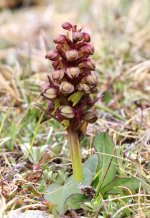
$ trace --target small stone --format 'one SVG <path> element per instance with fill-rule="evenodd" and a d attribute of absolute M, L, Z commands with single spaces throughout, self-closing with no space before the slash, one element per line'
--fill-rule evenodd
<path fill-rule="evenodd" d="M 47 214 L 46 212 L 37 210 L 27 210 L 29 211 L 21 212 L 13 211 L 9 212 L 7 216 L 5 217 L 8 218 L 53 218 L 55 217 L 51 214 Z"/>

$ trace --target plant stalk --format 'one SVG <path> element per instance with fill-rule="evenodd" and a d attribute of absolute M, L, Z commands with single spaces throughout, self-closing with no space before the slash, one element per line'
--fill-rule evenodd
<path fill-rule="evenodd" d="M 74 131 L 73 132 L 70 128 L 66 131 L 68 132 L 68 137 L 70 149 L 72 164 L 74 177 L 76 181 L 82 181 L 83 179 L 83 170 L 81 158 L 80 146 L 79 142 L 78 133 Z"/>

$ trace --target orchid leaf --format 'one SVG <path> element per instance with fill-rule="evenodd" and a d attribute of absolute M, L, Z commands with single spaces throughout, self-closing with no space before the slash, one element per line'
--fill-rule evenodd
<path fill-rule="evenodd" d="M 81 99 L 84 94 L 84 92 L 80 91 L 78 91 L 74 93 L 67 99 L 73 103 L 73 106 L 75 106 Z"/>
<path fill-rule="evenodd" d="M 96 182 L 98 187 L 98 191 L 99 191 L 106 185 L 114 180 L 116 173 L 117 167 L 115 153 L 115 148 L 114 144 L 112 140 L 107 133 L 100 133 L 98 134 L 97 134 L 94 140 L 94 146 L 99 155 L 98 174 L 98 178 L 96 178 Z"/>

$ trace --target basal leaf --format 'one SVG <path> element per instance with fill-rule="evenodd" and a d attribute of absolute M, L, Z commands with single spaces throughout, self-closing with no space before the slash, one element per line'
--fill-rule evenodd
<path fill-rule="evenodd" d="M 101 194 L 103 194 L 104 196 L 104 194 L 109 192 L 110 193 L 116 193 L 116 192 L 120 193 L 121 189 L 119 189 L 119 187 L 123 189 L 123 187 L 126 187 L 132 191 L 138 190 L 139 189 L 140 181 L 136 178 L 119 178 L 117 179 L 116 179 L 112 182 L 108 184 L 104 187 L 103 188 L 101 192 Z"/>
<path fill-rule="evenodd" d="M 82 186 L 86 186 L 91 185 L 94 175 L 95 175 L 98 163 L 98 159 L 97 155 L 93 155 L 85 162 L 83 166 L 84 176 L 84 180 L 81 182 L 75 182 L 73 178 L 73 176 L 71 176 L 68 178 L 63 186 L 59 185 L 54 183 L 49 186 L 47 190 L 47 194 L 44 196 L 46 200 L 50 201 L 58 212 L 59 214 L 63 214 L 64 213 L 66 209 L 64 207 L 66 201 L 69 197 L 70 196 L 74 194 L 81 194 L 81 192 L 78 186 L 79 186 L 80 183 Z"/>
<path fill-rule="evenodd" d="M 107 133 L 101 133 L 97 134 L 94 140 L 94 146 L 96 150 L 99 154 L 99 160 L 98 169 L 99 179 L 97 179 L 97 184 L 99 188 L 100 189 L 114 180 L 116 173 L 117 166 L 116 163 L 115 151 L 114 153 L 115 148 L 114 144 L 112 140 Z"/>
<path fill-rule="evenodd" d="M 65 208 L 66 210 L 75 209 L 79 209 L 82 203 L 85 203 L 83 202 L 87 201 L 87 197 L 82 194 L 78 193 L 77 193 L 75 194 L 74 194 L 68 197 L 65 202 Z"/>

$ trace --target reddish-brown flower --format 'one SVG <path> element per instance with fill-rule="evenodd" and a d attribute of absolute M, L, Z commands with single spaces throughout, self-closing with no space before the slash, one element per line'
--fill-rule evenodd
<path fill-rule="evenodd" d="M 43 86 L 43 90 L 42 95 L 48 102 L 48 112 L 55 118 L 59 121 L 67 128 L 72 128 L 72 130 L 79 130 L 86 121 L 88 123 L 95 122 L 97 117 L 94 108 L 93 108 L 95 101 L 93 98 L 97 85 L 97 78 L 94 72 L 95 68 L 95 62 L 89 57 L 94 54 L 94 46 L 90 43 L 91 39 L 89 34 L 85 32 L 82 32 L 82 29 L 78 29 L 76 25 L 73 25 L 66 21 L 61 27 L 69 32 L 65 35 L 60 34 L 53 40 L 56 46 L 54 51 L 51 51 L 46 54 L 46 58 L 50 60 L 54 69 L 54 71 L 48 77 L 48 82 Z"/>

